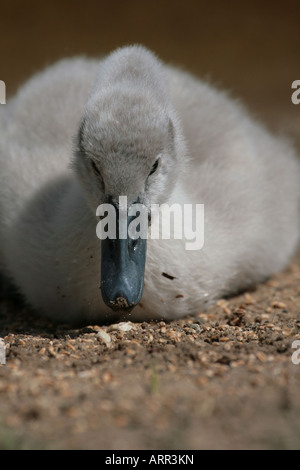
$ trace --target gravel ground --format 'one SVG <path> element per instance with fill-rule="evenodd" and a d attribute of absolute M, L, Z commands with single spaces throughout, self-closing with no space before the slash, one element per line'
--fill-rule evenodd
<path fill-rule="evenodd" d="M 122 322 L 108 326 L 90 325 L 80 329 L 72 329 L 66 325 L 57 326 L 37 318 L 26 308 L 7 296 L 0 303 L 0 335 L 4 340 L 6 348 L 6 365 L 0 366 L 0 449 L 212 449 L 294 449 L 300 446 L 300 404 L 299 400 L 300 366 L 292 363 L 292 342 L 300 338 L 300 260 L 299 255 L 289 268 L 253 290 L 231 299 L 222 299 L 212 308 L 195 316 L 168 323 L 163 322 L 143 323 Z"/>

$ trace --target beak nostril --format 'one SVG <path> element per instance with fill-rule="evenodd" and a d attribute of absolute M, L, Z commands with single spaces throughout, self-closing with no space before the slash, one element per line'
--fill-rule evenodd
<path fill-rule="evenodd" d="M 138 239 L 132 239 L 131 246 L 134 250 L 135 249 L 138 243 Z"/>
<path fill-rule="evenodd" d="M 116 244 L 116 243 L 115 239 L 111 238 L 108 238 L 108 243 L 110 247 L 114 247 Z"/>

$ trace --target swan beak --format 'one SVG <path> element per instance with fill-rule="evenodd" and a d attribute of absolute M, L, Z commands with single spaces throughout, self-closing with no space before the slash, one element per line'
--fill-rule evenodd
<path fill-rule="evenodd" d="M 102 252 L 101 261 L 101 290 L 103 301 L 114 311 L 119 310 L 129 312 L 138 304 L 142 296 L 144 284 L 144 277 L 146 254 L 146 239 L 141 238 L 133 239 L 128 236 L 124 239 L 119 238 L 119 218 L 120 214 L 119 210 L 115 205 L 116 215 L 117 239 L 111 239 L 107 238 L 101 241 L 101 248 Z M 128 226 L 134 217 L 127 215 L 127 235 L 128 233 Z"/>

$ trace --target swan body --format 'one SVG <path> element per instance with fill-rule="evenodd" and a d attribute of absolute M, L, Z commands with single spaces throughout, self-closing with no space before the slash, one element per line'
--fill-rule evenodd
<path fill-rule="evenodd" d="M 296 248 L 299 238 L 300 166 L 293 147 L 287 142 L 270 134 L 263 126 L 251 119 L 243 107 L 224 93 L 185 72 L 162 63 L 148 50 L 138 45 L 119 49 L 100 61 L 83 58 L 63 60 L 29 80 L 7 104 L 0 107 L 0 270 L 11 278 L 30 304 L 42 314 L 61 322 L 103 322 L 124 315 L 131 320 L 170 319 L 197 312 L 223 296 L 232 294 L 266 278 L 286 266 Z M 104 302 L 99 289 L 101 260 L 104 256 L 104 245 L 96 235 L 97 207 L 109 198 L 116 207 L 119 195 L 127 195 L 129 205 L 138 199 L 148 208 L 153 204 L 204 204 L 204 244 L 201 250 L 185 250 L 186 239 L 156 240 L 148 239 L 142 298 L 131 312 L 114 311 Z"/>

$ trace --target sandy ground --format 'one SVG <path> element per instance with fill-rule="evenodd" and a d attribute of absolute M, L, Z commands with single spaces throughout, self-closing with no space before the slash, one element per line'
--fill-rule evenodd
<path fill-rule="evenodd" d="M 0 334 L 6 346 L 6 365 L 0 366 L 0 449 L 268 449 L 295 449 L 300 447 L 300 365 L 292 363 L 293 342 L 300 339 L 300 256 L 296 255 L 288 269 L 250 291 L 239 296 L 221 301 L 208 311 L 167 324 L 163 322 L 135 324 L 129 323 L 107 326 L 91 325 L 75 330 L 65 325 L 55 326 L 35 315 L 9 292 L 3 289 L 0 300 Z M 270 8 L 267 3 L 252 1 L 236 2 L 232 9 L 229 2 L 186 1 L 184 9 L 181 2 L 121 2 L 98 2 L 103 10 L 83 12 L 75 1 L 69 10 L 63 2 L 42 3 L 37 1 L 12 3 L 4 0 L 1 6 L 1 33 L 4 40 L 0 42 L 1 79 L 6 81 L 9 95 L 34 71 L 63 56 L 84 53 L 95 55 L 126 43 L 142 42 L 168 60 L 182 65 L 199 75 L 210 76 L 220 85 L 233 91 L 274 129 L 286 132 L 299 144 L 300 108 L 291 104 L 291 82 L 299 78 L 299 7 L 296 1 L 277 2 Z"/>
<path fill-rule="evenodd" d="M 56 326 L 36 318 L 26 308 L 7 298 L 0 303 L 0 331 L 7 348 L 7 364 L 0 368 L 0 448 L 85 449 L 265 449 L 292 449 L 300 447 L 300 404 L 299 400 L 300 366 L 292 363 L 292 354 L 300 358 L 291 344 L 300 337 L 300 264 L 295 262 L 285 272 L 275 276 L 265 284 L 230 300 L 222 300 L 208 311 L 167 324 L 163 322 L 134 324 L 129 322 L 106 326 L 90 325 L 81 329 L 71 329 L 64 325 Z"/>

